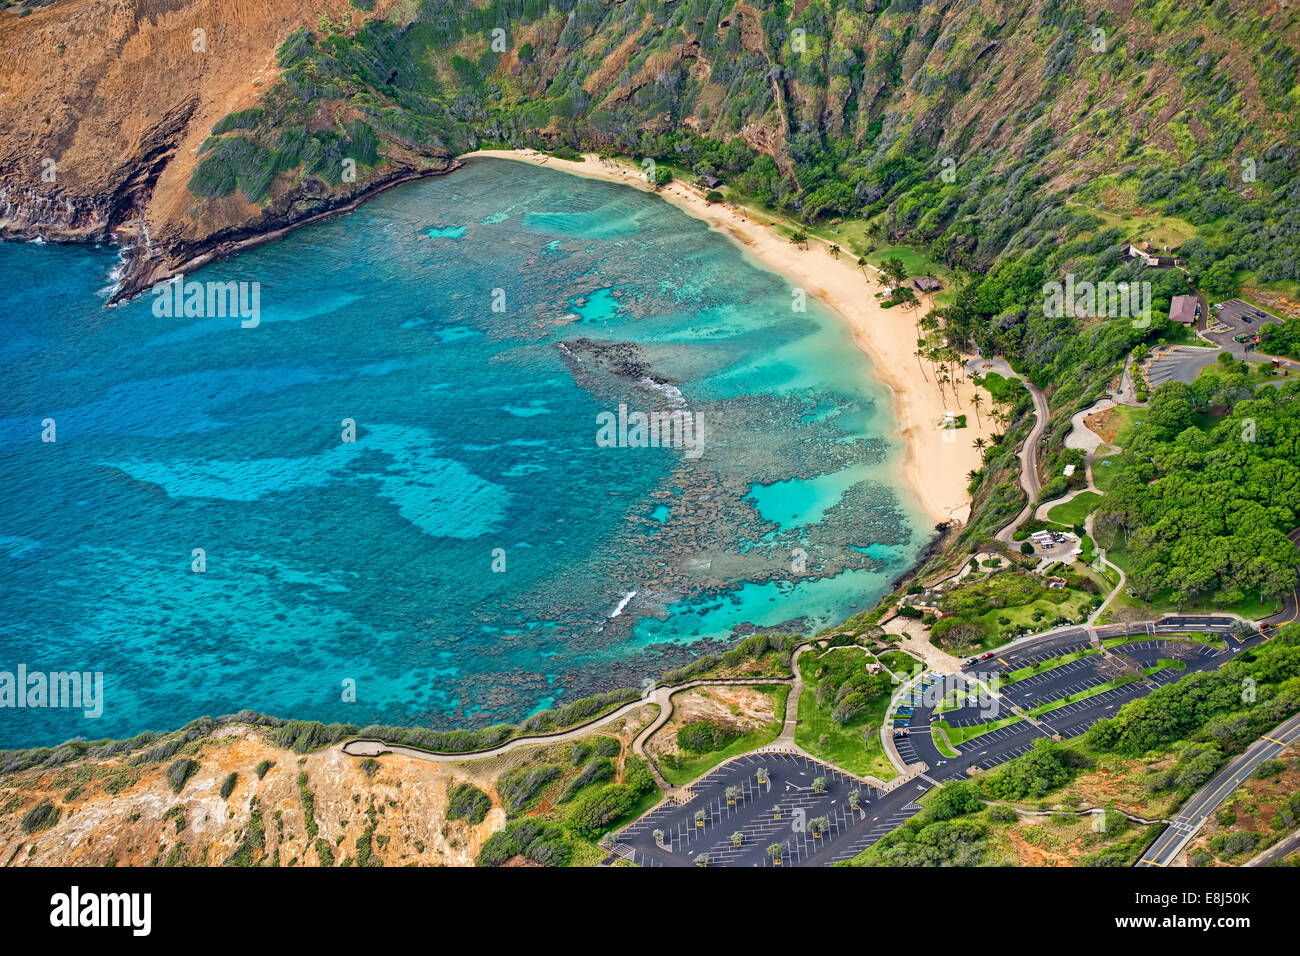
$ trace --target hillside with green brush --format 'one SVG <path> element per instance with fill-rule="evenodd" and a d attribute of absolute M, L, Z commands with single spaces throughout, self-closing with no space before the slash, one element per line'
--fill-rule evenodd
<path fill-rule="evenodd" d="M 352 29 L 324 18 L 316 30 L 295 32 L 278 50 L 282 76 L 261 107 L 218 127 L 190 187 L 201 196 L 221 195 L 239 187 L 255 202 L 267 193 L 267 176 L 334 178 L 343 155 L 366 167 L 399 150 L 500 144 L 609 151 L 722 175 L 743 196 L 813 223 L 838 218 L 871 220 L 880 241 L 906 241 L 950 266 L 985 271 L 1001 257 L 1077 240 L 1133 231 L 1182 242 L 1193 276 L 1211 294 L 1228 293 L 1244 274 L 1265 283 L 1297 280 L 1295 189 L 1300 27 L 1296 13 L 1265 2 L 1107 4 L 1026 0 L 1011 3 L 819 0 L 810 3 L 622 2 L 592 0 L 493 0 L 490 4 L 424 0 Z"/>
<path fill-rule="evenodd" d="M 1300 88 L 1300 14 L 1261 0 L 1145 3 L 816 0 L 809 2 L 605 2 L 601 0 L 423 0 L 352 28 L 327 21 L 295 33 L 278 49 L 281 78 L 258 107 L 218 123 L 189 185 L 192 193 L 215 198 L 239 190 L 252 202 L 316 176 L 331 184 L 344 157 L 373 176 L 395 157 L 430 149 L 458 153 L 477 147 L 534 147 L 568 157 L 589 150 L 724 179 L 731 199 L 785 218 L 859 256 L 902 253 L 920 269 L 939 271 L 950 286 L 922 327 L 947 338 L 943 348 L 1002 355 L 1048 394 L 1052 412 L 1041 450 L 1046 487 L 1055 495 L 1082 485 L 1082 468 L 1068 481 L 1059 475 L 1083 457 L 1063 445 L 1070 416 L 1105 395 L 1131 349 L 1185 339 L 1185 331 L 1166 319 L 1172 297 L 1196 290 L 1214 301 L 1249 287 L 1270 290 L 1283 304 L 1300 296 Z M 962 540 L 985 538 L 1019 513 L 1016 452 L 1030 425 L 1028 397 L 1006 407 L 1005 433 L 970 477 L 975 506 Z M 1077 282 L 1151 283 L 1151 322 L 1053 315 L 1044 305 L 1044 287 L 1069 275 Z M 1124 251 L 1131 241 L 1180 257 L 1177 268 L 1153 269 Z"/>

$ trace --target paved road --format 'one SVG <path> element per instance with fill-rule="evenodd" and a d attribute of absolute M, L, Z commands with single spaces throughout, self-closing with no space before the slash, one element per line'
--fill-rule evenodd
<path fill-rule="evenodd" d="M 1020 380 L 1029 392 L 1033 403 L 1035 422 L 1019 451 L 1020 469 L 1020 484 L 1027 496 L 1027 503 L 1014 520 L 995 535 L 996 539 L 1010 544 L 1014 530 L 1032 514 L 1040 488 L 1038 477 L 1038 445 L 1049 416 L 1048 404 L 1044 393 L 1036 386 L 1015 372 L 1006 360 L 999 357 L 982 357 L 969 360 L 965 366 L 968 371 L 978 374 L 993 371 L 1006 377 Z"/>
<path fill-rule="evenodd" d="M 1257 867 L 1270 866 L 1294 852 L 1300 849 L 1300 831 L 1296 831 L 1244 864 L 1247 867 Z"/>
<path fill-rule="evenodd" d="M 1143 855 L 1137 866 L 1168 866 L 1173 862 L 1209 817 L 1262 762 L 1274 757 L 1292 743 L 1300 739 L 1300 714 L 1297 714 L 1263 736 L 1186 802 L 1178 816 Z"/>
<path fill-rule="evenodd" d="M 1280 611 L 1264 619 L 1261 623 L 1272 629 L 1300 620 L 1300 569 L 1297 569 L 1298 583 L 1292 587 L 1291 594 L 1283 597 L 1283 606 Z M 1300 546 L 1300 528 L 1296 528 L 1287 535 L 1288 539 L 1299 548 Z"/>

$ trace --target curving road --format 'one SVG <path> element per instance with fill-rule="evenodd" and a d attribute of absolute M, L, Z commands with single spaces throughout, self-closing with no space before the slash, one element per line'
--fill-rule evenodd
<path fill-rule="evenodd" d="M 1027 497 L 1027 503 L 1014 520 L 995 534 L 995 539 L 1010 545 L 1015 529 L 1033 513 L 1040 488 L 1038 477 L 1038 445 L 1049 417 L 1048 403 L 1043 391 L 1014 371 L 1006 360 L 1000 357 L 974 358 L 966 363 L 966 370 L 978 374 L 992 370 L 1005 377 L 1019 379 L 1029 392 L 1034 406 L 1035 422 L 1019 451 L 1020 471 L 1019 482 Z"/>
<path fill-rule="evenodd" d="M 1263 736 L 1186 802 L 1178 816 L 1161 834 L 1143 855 L 1137 866 L 1168 866 L 1174 861 L 1211 815 L 1255 770 L 1265 760 L 1271 759 L 1300 738 L 1300 714 L 1297 714 Z"/>

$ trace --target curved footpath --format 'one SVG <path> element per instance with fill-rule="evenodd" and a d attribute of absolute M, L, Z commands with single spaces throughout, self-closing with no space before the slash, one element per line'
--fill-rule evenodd
<path fill-rule="evenodd" d="M 351 756 L 378 756 L 390 752 L 425 760 L 447 762 L 463 762 L 490 759 L 520 748 L 567 742 L 585 736 L 593 730 L 613 722 L 647 704 L 658 705 L 660 713 L 650 727 L 657 730 L 671 715 L 670 697 L 674 694 L 697 686 L 712 685 L 734 686 L 739 685 L 794 684 L 795 677 L 765 677 L 761 678 L 702 678 L 677 685 L 658 687 L 650 694 L 627 703 L 610 712 L 564 730 L 546 734 L 521 735 L 490 749 L 459 752 L 438 752 L 403 744 L 390 743 L 374 738 L 356 738 L 341 745 L 342 752 Z M 643 730 L 638 736 L 638 741 L 650 734 Z M 634 741 L 634 752 L 644 755 L 636 746 Z"/>
<path fill-rule="evenodd" d="M 1041 389 L 1014 371 L 1006 360 L 1000 357 L 985 357 L 968 360 L 965 367 L 969 372 L 980 374 L 990 371 L 1021 381 L 1031 396 L 1035 418 L 1035 422 L 1018 453 L 1020 464 L 1019 483 L 1027 498 L 1026 504 L 1014 520 L 995 534 L 995 539 L 1009 544 L 1017 527 L 1033 513 L 1040 488 L 1038 477 L 1038 445 L 1049 417 L 1049 407 L 1045 396 Z"/>

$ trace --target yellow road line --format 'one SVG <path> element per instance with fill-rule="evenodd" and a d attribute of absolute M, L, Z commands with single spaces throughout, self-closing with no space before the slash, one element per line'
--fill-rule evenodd
<path fill-rule="evenodd" d="M 1012 666 L 1002 658 L 1000 657 L 997 659 L 1002 663 L 1008 667 Z"/>
<path fill-rule="evenodd" d="M 1275 739 L 1266 735 L 1262 735 L 1262 739 L 1284 747 L 1288 745 L 1283 741 Z"/>
<path fill-rule="evenodd" d="M 1149 860 L 1145 859 L 1141 862 L 1151 865 L 1162 867 L 1166 867 L 1166 864 L 1155 860 Z"/>

